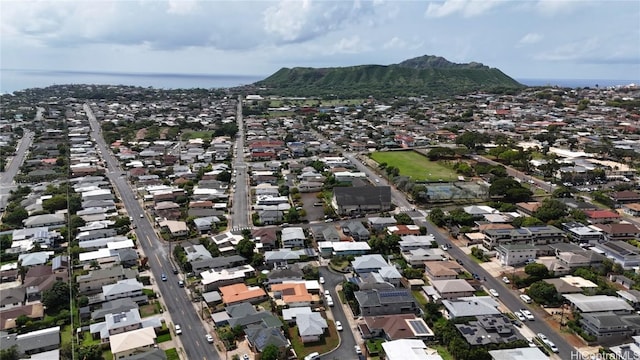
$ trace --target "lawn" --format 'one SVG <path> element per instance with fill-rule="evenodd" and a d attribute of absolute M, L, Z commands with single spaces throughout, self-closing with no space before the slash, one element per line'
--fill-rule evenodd
<path fill-rule="evenodd" d="M 377 356 L 381 355 L 383 351 L 382 347 L 382 343 L 386 342 L 385 341 L 385 340 L 380 338 L 377 338 L 373 339 L 369 339 L 365 342 L 365 346 L 368 348 L 367 352 L 372 355 Z"/>
<path fill-rule="evenodd" d="M 187 130 L 189 131 L 185 131 L 183 138 L 184 139 L 192 139 L 201 138 L 204 140 L 212 139 L 213 131 L 193 131 Z"/>
<path fill-rule="evenodd" d="M 389 166 L 398 167 L 400 175 L 409 177 L 415 181 L 453 181 L 457 180 L 457 175 L 453 170 L 437 162 L 432 162 L 426 157 L 414 151 L 390 151 L 386 152 L 373 152 L 370 157 L 378 163 L 385 163 Z"/>
<path fill-rule="evenodd" d="M 177 351 L 175 348 L 173 348 L 165 350 L 165 355 L 166 353 L 167 360 L 178 360 L 180 359 Z"/>
<path fill-rule="evenodd" d="M 446 347 L 442 345 L 431 345 L 430 347 L 436 350 L 443 360 L 454 360 L 454 357 L 451 355 Z"/>
<path fill-rule="evenodd" d="M 156 314 L 157 309 L 154 303 L 149 303 L 151 304 L 144 305 L 139 307 L 139 309 L 141 317 L 147 317 Z"/>
<path fill-rule="evenodd" d="M 157 336 L 157 343 L 161 343 L 163 342 L 170 341 L 172 338 L 170 333 L 165 333 L 167 334 L 164 334 Z"/>
<path fill-rule="evenodd" d="M 299 358 L 301 358 L 313 352 L 325 353 L 337 347 L 339 342 L 338 334 L 333 321 L 331 320 L 327 320 L 328 328 L 328 335 L 325 335 L 321 340 L 317 342 L 303 343 L 299 335 L 297 326 L 292 327 L 288 330 L 292 345 Z"/>
<path fill-rule="evenodd" d="M 428 301 L 424 296 L 422 290 L 412 290 L 412 293 L 414 297 L 418 302 L 423 310 L 426 308 L 426 303 L 427 305 Z"/>

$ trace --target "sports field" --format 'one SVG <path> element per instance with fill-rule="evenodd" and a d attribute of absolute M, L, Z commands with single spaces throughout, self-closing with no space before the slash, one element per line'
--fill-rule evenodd
<path fill-rule="evenodd" d="M 371 154 L 371 158 L 378 163 L 387 163 L 387 166 L 393 166 L 399 169 L 400 175 L 409 177 L 415 181 L 457 181 L 457 176 L 455 171 L 435 162 L 430 161 L 427 157 L 413 151 L 389 151 L 387 152 L 376 152 Z"/>

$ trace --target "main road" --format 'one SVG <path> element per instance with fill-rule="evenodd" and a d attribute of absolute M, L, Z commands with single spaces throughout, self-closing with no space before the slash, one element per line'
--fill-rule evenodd
<path fill-rule="evenodd" d="M 184 358 L 191 359 L 216 360 L 220 358 L 217 352 L 212 344 L 207 343 L 205 336 L 208 332 L 195 309 L 184 288 L 178 287 L 179 275 L 173 275 L 173 267 L 169 259 L 171 255 L 169 249 L 158 237 L 150 221 L 132 188 L 127 181 L 126 172 L 122 171 L 117 160 L 110 151 L 101 133 L 101 128 L 89 105 L 85 103 L 84 108 L 92 129 L 91 134 L 105 162 L 107 176 L 115 188 L 125 208 L 133 219 L 138 244 L 148 258 L 148 263 L 154 279 L 160 279 L 163 272 L 169 278 L 167 282 L 160 281 L 156 283 L 170 315 L 174 322 L 181 325 L 183 333 L 180 337 L 184 352 Z"/>
<path fill-rule="evenodd" d="M 236 120 L 238 130 L 235 143 L 232 182 L 233 186 L 232 205 L 232 213 L 229 219 L 229 227 L 236 229 L 247 228 L 252 225 L 249 208 L 250 198 L 248 168 L 245 162 L 244 151 L 244 125 L 242 111 L 242 96 L 239 94 L 238 99 Z"/>
<path fill-rule="evenodd" d="M 494 278 L 483 268 L 478 264 L 472 260 L 459 248 L 453 245 L 431 222 L 424 219 L 415 220 L 416 225 L 426 227 L 428 233 L 433 235 L 439 245 L 447 244 L 449 248 L 448 252 L 450 257 L 461 261 L 468 272 L 477 274 L 483 281 L 485 287 L 496 289 L 500 294 L 500 301 L 512 312 L 527 308 L 533 313 L 536 318 L 534 321 L 527 321 L 525 325 L 535 333 L 543 333 L 556 345 L 559 350 L 558 356 L 563 359 L 570 359 L 572 354 L 577 354 L 576 349 L 567 343 L 563 337 L 549 326 L 544 319 L 546 315 L 543 311 L 536 307 L 525 304 L 519 297 L 517 291 L 507 288 L 501 280 Z M 363 164 L 352 154 L 344 154 L 350 160 L 362 171 L 366 173 L 368 177 L 373 178 L 378 180 L 380 184 L 387 184 L 386 180 L 376 174 L 369 168 Z M 409 208 L 413 207 L 401 192 L 391 186 L 392 203 L 401 208 Z"/>

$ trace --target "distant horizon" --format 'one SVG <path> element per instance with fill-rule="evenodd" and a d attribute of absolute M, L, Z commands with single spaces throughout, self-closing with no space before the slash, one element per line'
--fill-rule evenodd
<path fill-rule="evenodd" d="M 43 88 L 50 86 L 76 84 L 151 87 L 159 89 L 226 88 L 249 85 L 273 75 L 196 73 L 130 72 L 90 70 L 63 70 L 0 68 L 0 73 L 4 74 L 0 79 L 0 93 L 7 94 L 28 89 Z M 622 86 L 633 84 L 640 84 L 640 79 L 601 79 L 579 78 L 523 78 L 509 76 L 518 82 L 526 86 L 554 86 L 574 88 L 583 87 L 599 87 Z"/>

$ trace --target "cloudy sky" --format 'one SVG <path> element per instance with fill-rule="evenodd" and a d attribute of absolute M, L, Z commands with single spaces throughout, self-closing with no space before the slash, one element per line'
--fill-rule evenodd
<path fill-rule="evenodd" d="M 557 79 L 640 79 L 640 1 L 636 0 L 465 0 L 415 1 L 390 0 L 330 1 L 293 0 L 273 1 L 194 1 L 182 0 L 64 1 L 1 0 L 0 5 L 0 68 L 5 69 L 65 70 L 82 71 L 257 75 L 269 75 L 282 67 L 326 67 L 371 64 L 388 65 L 425 54 L 442 56 L 453 62 L 480 62 L 500 69 L 514 78 Z"/>

